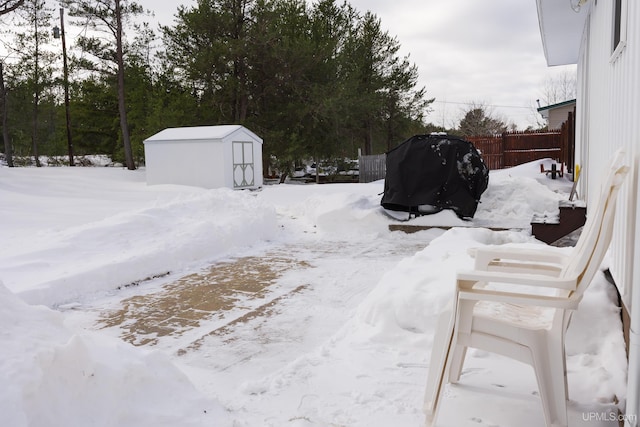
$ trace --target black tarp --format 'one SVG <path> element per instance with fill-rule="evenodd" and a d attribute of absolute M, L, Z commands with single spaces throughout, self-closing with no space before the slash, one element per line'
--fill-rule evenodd
<path fill-rule="evenodd" d="M 488 187 L 489 171 L 475 147 L 469 141 L 453 136 L 438 134 L 413 136 L 387 153 L 385 184 L 381 205 L 387 210 L 409 212 L 416 215 L 438 212 L 443 209 L 452 209 L 459 218 L 472 218 L 476 211 L 481 195 Z"/>

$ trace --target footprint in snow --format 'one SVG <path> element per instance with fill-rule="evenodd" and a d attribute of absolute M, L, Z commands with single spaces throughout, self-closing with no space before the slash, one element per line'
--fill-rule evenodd
<path fill-rule="evenodd" d="M 500 427 L 496 424 L 490 423 L 485 422 L 483 419 L 476 417 L 474 417 L 470 419 L 470 420 L 479 424 L 481 424 L 487 427 Z"/>

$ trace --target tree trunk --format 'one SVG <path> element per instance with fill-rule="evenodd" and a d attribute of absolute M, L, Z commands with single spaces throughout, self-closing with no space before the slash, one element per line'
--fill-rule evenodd
<path fill-rule="evenodd" d="M 235 80 L 234 95 L 234 110 L 233 114 L 235 123 L 243 123 L 246 119 L 248 106 L 247 85 L 247 78 L 246 74 L 247 70 L 244 48 L 240 48 L 236 47 L 235 49 L 241 49 L 241 52 L 235 51 L 234 68 L 234 76 Z M 234 38 L 241 43 L 237 43 L 236 46 L 244 46 L 245 42 L 244 38 L 245 4 L 244 0 L 238 0 L 234 2 L 234 16 L 235 20 L 234 31 Z"/>
<path fill-rule="evenodd" d="M 390 151 L 392 148 L 394 140 L 394 120 L 396 117 L 396 106 L 397 106 L 395 94 L 393 92 L 389 95 L 388 108 L 388 112 L 389 116 L 386 122 L 386 140 L 387 151 Z"/>
<path fill-rule="evenodd" d="M 68 67 L 64 22 L 64 9 L 60 7 L 61 36 L 63 52 L 63 65 L 64 87 L 65 117 L 66 129 L 68 146 L 69 166 L 75 166 L 74 155 L 70 119 L 70 107 L 69 90 Z"/>
<path fill-rule="evenodd" d="M 7 98 L 8 100 L 7 91 L 4 82 L 3 65 L 0 61 L 0 101 L 1 109 L 0 109 L 2 128 L 2 134 L 4 142 L 4 149 L 6 162 L 9 167 L 14 167 L 13 159 L 12 148 L 9 138 L 9 134 L 7 124 L 8 111 Z"/>
<path fill-rule="evenodd" d="M 39 55 L 38 28 L 36 24 L 35 29 L 35 47 L 34 58 L 35 62 L 34 69 L 34 94 L 33 99 L 32 122 L 32 151 L 36 166 L 41 167 L 42 165 L 39 158 L 38 145 L 38 121 L 39 99 L 40 90 L 39 89 Z"/>
<path fill-rule="evenodd" d="M 372 131 L 372 125 L 370 120 L 366 120 L 365 125 L 364 146 L 364 154 L 367 155 L 371 155 L 373 150 L 372 149 L 372 138 L 373 140 Z"/>
<path fill-rule="evenodd" d="M 234 98 L 234 110 L 233 112 L 235 123 L 243 123 L 246 119 L 248 105 L 248 101 L 246 93 L 246 73 L 244 63 L 242 58 L 237 58 L 234 62 L 234 75 L 235 79 Z"/>
<path fill-rule="evenodd" d="M 120 120 L 120 124 L 124 147 L 125 162 L 128 170 L 135 170 L 136 168 L 133 157 L 127 119 L 125 97 L 124 68 L 124 64 L 122 40 L 122 26 L 121 5 L 120 0 L 116 0 L 115 4 L 116 20 L 116 52 L 118 68 L 117 72 L 118 90 L 118 103 Z"/>
<path fill-rule="evenodd" d="M 39 158 L 38 145 L 38 139 L 37 135 L 38 127 L 38 109 L 39 97 L 37 93 L 34 93 L 34 97 L 32 117 L 32 121 L 33 125 L 32 130 L 32 153 L 37 167 L 41 167 L 42 165 Z"/>

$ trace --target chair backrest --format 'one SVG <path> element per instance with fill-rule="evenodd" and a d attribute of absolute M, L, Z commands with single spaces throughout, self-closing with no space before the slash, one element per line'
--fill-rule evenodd
<path fill-rule="evenodd" d="M 629 169 L 624 160 L 625 152 L 619 149 L 614 155 L 608 171 L 602 184 L 597 202 L 588 211 L 589 215 L 577 244 L 572 253 L 569 261 L 564 268 L 561 275 L 565 277 L 578 278 L 578 288 L 572 292 L 571 297 L 580 299 L 599 268 L 608 249 L 612 238 L 618 191 Z"/>

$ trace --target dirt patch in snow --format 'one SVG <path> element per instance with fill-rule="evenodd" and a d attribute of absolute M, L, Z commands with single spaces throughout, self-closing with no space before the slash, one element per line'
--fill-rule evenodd
<path fill-rule="evenodd" d="M 157 292 L 145 295 L 138 295 L 122 300 L 119 309 L 103 313 L 99 321 L 100 328 L 119 327 L 122 331 L 122 339 L 135 345 L 154 345 L 164 336 L 180 336 L 188 330 L 199 327 L 203 322 L 217 318 L 222 319 L 232 310 L 241 310 L 242 314 L 205 335 L 222 333 L 234 323 L 266 314 L 282 295 L 270 298 L 270 288 L 287 270 L 295 268 L 309 268 L 309 263 L 289 257 L 280 252 L 258 257 L 246 257 L 227 262 L 218 263 L 203 271 L 188 275 L 165 285 Z M 198 347 L 201 339 L 193 342 L 189 347 Z M 289 293 L 297 293 L 305 287 L 300 286 Z M 256 301 L 265 300 L 256 306 Z"/>

